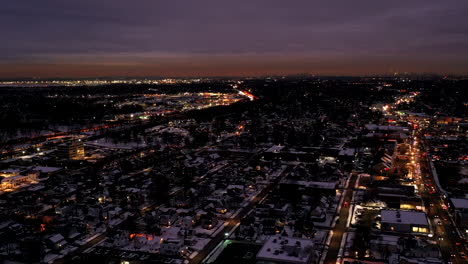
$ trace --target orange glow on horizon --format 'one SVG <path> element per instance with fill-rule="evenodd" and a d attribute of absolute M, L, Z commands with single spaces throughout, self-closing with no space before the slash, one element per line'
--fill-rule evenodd
<path fill-rule="evenodd" d="M 221 55 L 219 56 L 193 56 L 165 58 L 131 58 L 127 60 L 110 57 L 98 57 L 91 59 L 82 59 L 74 57 L 57 59 L 52 58 L 47 62 L 22 62 L 0 63 L 0 78 L 52 78 L 57 77 L 64 78 L 111 77 L 115 76 L 150 77 L 194 77 L 231 76 L 258 76 L 304 74 L 321 75 L 356 75 L 393 74 L 395 68 L 399 68 L 401 72 L 421 72 L 464 74 L 468 74 L 468 63 L 457 61 L 446 61 L 414 59 L 410 61 L 406 58 L 393 58 L 384 60 L 380 58 L 361 58 L 357 60 L 350 55 L 343 58 L 336 57 L 328 58 L 295 55 L 291 56 L 237 56 Z"/>

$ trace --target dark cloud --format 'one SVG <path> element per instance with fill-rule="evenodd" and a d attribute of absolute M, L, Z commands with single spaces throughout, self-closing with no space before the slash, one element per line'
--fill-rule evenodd
<path fill-rule="evenodd" d="M 436 0 L 420 1 L 389 1 L 359 0 L 355 1 L 255 0 L 222 1 L 216 0 L 181 1 L 143 0 L 136 1 L 120 0 L 88 0 L 72 1 L 48 0 L 36 1 L 16 0 L 3 2 L 0 7 L 0 30 L 2 37 L 0 44 L 0 56 L 2 64 L 50 64 L 73 63 L 137 65 L 166 63 L 176 68 L 176 62 L 187 63 L 194 59 L 206 65 L 215 63 L 230 65 L 221 59 L 243 61 L 248 58 L 250 62 L 267 58 L 278 63 L 287 63 L 284 67 L 300 68 L 305 71 L 312 68 L 311 63 L 321 62 L 331 67 L 342 61 L 355 63 L 358 68 L 389 64 L 399 67 L 423 71 L 430 62 L 431 70 L 445 72 L 449 71 L 467 72 L 468 50 L 468 2 L 455 0 L 441 1 Z M 422 64 L 418 70 L 418 61 Z"/>

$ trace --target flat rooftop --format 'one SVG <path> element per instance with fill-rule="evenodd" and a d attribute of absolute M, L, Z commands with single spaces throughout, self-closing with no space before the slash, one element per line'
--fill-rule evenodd
<path fill-rule="evenodd" d="M 286 184 L 291 184 L 300 185 L 306 187 L 321 189 L 335 189 L 337 184 L 336 182 L 328 182 L 308 181 L 302 181 L 298 180 L 284 179 L 286 180 L 282 180 L 281 183 Z"/>
<path fill-rule="evenodd" d="M 464 209 L 468 209 L 468 199 L 456 198 L 451 198 L 451 200 L 455 208 Z"/>
<path fill-rule="evenodd" d="M 409 211 L 393 210 L 381 210 L 381 222 L 383 223 L 406 224 L 425 225 L 429 225 L 426 214 L 422 212 Z"/>
<path fill-rule="evenodd" d="M 284 146 L 276 145 L 275 145 L 271 147 L 267 150 L 265 151 L 268 152 L 273 153 L 277 153 L 281 151 L 283 148 L 284 150 Z"/>
<path fill-rule="evenodd" d="M 290 237 L 284 237 L 279 235 L 270 237 L 264 244 L 260 250 L 257 255 L 257 260 L 269 261 L 285 263 L 291 263 L 302 264 L 308 263 L 314 251 L 313 248 L 314 244 L 313 240 Z"/>

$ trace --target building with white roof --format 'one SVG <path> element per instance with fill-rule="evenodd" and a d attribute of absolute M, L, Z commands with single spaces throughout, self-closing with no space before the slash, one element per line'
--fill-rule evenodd
<path fill-rule="evenodd" d="M 272 236 L 266 241 L 256 256 L 257 264 L 261 264 L 272 263 L 281 264 L 285 263 L 300 264 L 313 263 L 316 258 L 316 252 L 314 246 L 314 242 L 311 240 L 292 237 Z"/>
<path fill-rule="evenodd" d="M 9 177 L 4 178 L 0 180 L 0 190 L 10 190 L 15 189 L 20 187 L 24 187 L 31 184 L 32 183 L 37 183 L 38 178 L 39 174 L 38 172 L 30 172 L 23 175 L 16 175 Z"/>
<path fill-rule="evenodd" d="M 177 239 L 165 239 L 167 240 L 162 240 L 160 247 L 160 253 L 164 255 L 179 255 L 180 253 L 180 251 L 183 245 L 183 240 Z"/>
<path fill-rule="evenodd" d="M 454 207 L 455 208 L 459 210 L 468 210 L 468 199 L 456 198 L 452 198 L 450 199 Z"/>
<path fill-rule="evenodd" d="M 455 219 L 454 219 L 458 227 L 462 228 L 466 231 L 465 232 L 468 236 L 468 199 L 452 198 L 451 200 L 452 206 L 453 204 L 452 209 L 454 213 Z"/>
<path fill-rule="evenodd" d="M 267 153 L 278 153 L 285 148 L 284 147 L 284 146 L 279 145 L 275 145 L 266 150 Z"/>
<path fill-rule="evenodd" d="M 382 230 L 403 233 L 430 233 L 430 228 L 426 214 L 422 212 L 411 211 L 391 210 L 381 210 L 381 216 Z"/>

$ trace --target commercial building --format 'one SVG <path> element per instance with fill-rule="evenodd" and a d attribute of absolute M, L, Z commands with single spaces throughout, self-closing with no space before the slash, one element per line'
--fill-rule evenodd
<path fill-rule="evenodd" d="M 421 234 L 425 234 L 430 232 L 429 222 L 428 222 L 426 214 L 422 212 L 409 211 L 393 210 L 381 210 L 381 215 L 382 231 L 389 231 L 393 232 L 413 234 L 417 233 Z"/>
<path fill-rule="evenodd" d="M 77 140 L 70 143 L 67 143 L 59 145 L 56 153 L 58 158 L 64 159 L 68 159 L 77 160 L 84 159 L 85 155 L 84 145 L 82 141 L 81 140 Z"/>
<path fill-rule="evenodd" d="M 257 264 L 263 264 L 270 263 L 281 264 L 285 263 L 300 264 L 313 263 L 315 258 L 314 242 L 312 240 L 289 237 L 277 236 L 272 236 L 266 241 L 256 256 L 257 260 Z"/>
<path fill-rule="evenodd" d="M 1 179 L 0 190 L 16 189 L 17 188 L 23 186 L 25 186 L 38 181 L 39 172 L 37 172 L 31 171 L 33 172 L 28 172 L 23 175 L 20 175 L 20 174 L 8 177 Z"/>
<path fill-rule="evenodd" d="M 453 206 L 452 209 L 454 212 L 454 219 L 458 227 L 463 229 L 466 230 L 465 233 L 468 233 L 468 199 L 451 198 L 450 200 Z"/>

